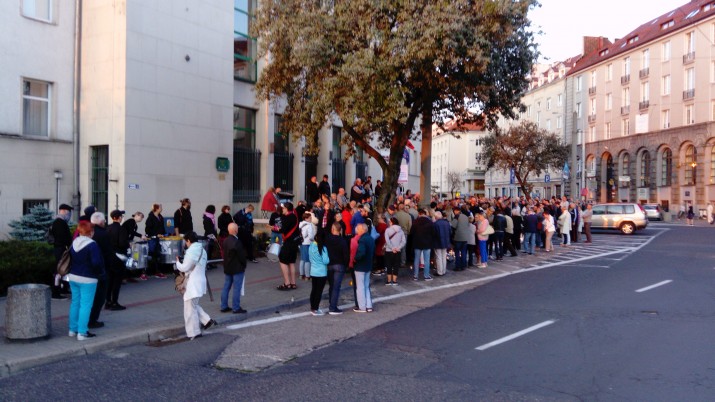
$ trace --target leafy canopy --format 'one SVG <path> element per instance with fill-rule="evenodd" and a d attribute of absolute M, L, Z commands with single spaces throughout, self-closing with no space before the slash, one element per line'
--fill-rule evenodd
<path fill-rule="evenodd" d="M 506 130 L 497 128 L 485 140 L 484 150 L 483 154 L 486 159 L 487 169 L 494 168 L 507 171 L 513 168 L 518 182 L 523 192 L 529 197 L 533 186 L 528 181 L 530 176 L 538 176 L 551 167 L 562 167 L 569 157 L 569 145 L 563 144 L 556 134 L 540 129 L 534 122 L 524 121 L 520 124 L 510 127 Z"/>

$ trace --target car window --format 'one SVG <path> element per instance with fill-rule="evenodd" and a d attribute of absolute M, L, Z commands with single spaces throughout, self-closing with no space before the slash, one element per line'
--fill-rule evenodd
<path fill-rule="evenodd" d="M 594 206 L 592 209 L 592 214 L 595 215 L 604 215 L 605 213 L 605 207 L 603 206 Z"/>
<path fill-rule="evenodd" d="M 623 206 L 621 205 L 608 205 L 607 208 L 607 214 L 623 214 Z"/>
<path fill-rule="evenodd" d="M 635 209 L 633 205 L 626 205 L 624 206 L 625 210 L 626 215 L 627 214 L 631 214 L 635 213 Z"/>
<path fill-rule="evenodd" d="M 655 208 L 655 206 L 650 205 L 646 205 L 645 204 L 644 209 L 650 210 L 654 210 Z"/>

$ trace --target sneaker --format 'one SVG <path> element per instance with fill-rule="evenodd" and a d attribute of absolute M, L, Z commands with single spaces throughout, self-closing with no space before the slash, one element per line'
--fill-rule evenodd
<path fill-rule="evenodd" d="M 77 336 L 77 333 L 73 331 L 69 331 L 68 334 L 69 337 L 73 337 Z"/>
<path fill-rule="evenodd" d="M 156 278 L 159 279 L 165 279 L 166 277 L 167 276 L 162 273 L 159 273 L 153 276 Z"/>
<path fill-rule="evenodd" d="M 252 263 L 258 263 L 258 260 L 256 259 L 251 260 Z"/>
<path fill-rule="evenodd" d="M 95 334 L 88 332 L 85 334 L 77 334 L 77 340 L 82 341 L 96 336 Z"/>
<path fill-rule="evenodd" d="M 239 310 L 233 310 L 232 313 L 235 314 L 246 314 L 247 312 L 248 311 L 242 308 L 237 309 Z"/>
<path fill-rule="evenodd" d="M 368 313 L 372 313 L 374 310 L 371 308 L 367 308 L 366 311 Z"/>
<path fill-rule="evenodd" d="M 391 286 L 392 283 L 390 282 L 386 282 L 385 285 L 387 286 Z"/>
<path fill-rule="evenodd" d="M 214 319 L 210 319 L 206 324 L 202 324 L 201 327 L 204 330 L 206 330 L 212 326 L 218 324 Z"/>
<path fill-rule="evenodd" d="M 396 282 L 392 282 L 392 286 L 397 286 L 400 285 Z"/>
<path fill-rule="evenodd" d="M 329 315 L 339 315 L 343 314 L 343 311 L 339 309 L 333 311 L 329 311 Z"/>
<path fill-rule="evenodd" d="M 109 310 L 114 311 L 119 311 L 126 310 L 126 307 L 118 303 L 114 303 L 110 308 L 109 306 Z"/>
<path fill-rule="evenodd" d="M 357 313 L 364 313 L 368 312 L 366 310 L 362 310 L 358 308 L 353 308 L 353 311 Z"/>
<path fill-rule="evenodd" d="M 145 281 L 149 279 L 148 278 L 146 274 L 142 274 L 141 276 L 140 274 L 139 280 Z"/>
<path fill-rule="evenodd" d="M 322 310 L 318 309 L 316 310 L 312 310 L 311 313 L 314 316 L 323 316 L 324 314 L 324 312 Z"/>
<path fill-rule="evenodd" d="M 419 281 L 419 278 L 417 277 L 413 277 L 413 281 Z"/>
<path fill-rule="evenodd" d="M 426 281 L 431 281 L 434 279 L 431 277 L 427 277 L 423 279 Z"/>

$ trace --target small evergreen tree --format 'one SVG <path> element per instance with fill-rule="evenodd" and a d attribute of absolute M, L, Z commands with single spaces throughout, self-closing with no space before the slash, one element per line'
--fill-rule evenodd
<path fill-rule="evenodd" d="M 13 230 L 9 233 L 12 238 L 16 240 L 29 241 L 42 241 L 46 240 L 48 231 L 54 220 L 53 213 L 42 205 L 38 205 L 30 209 L 30 213 L 24 216 L 19 220 L 12 221 L 8 224 Z"/>

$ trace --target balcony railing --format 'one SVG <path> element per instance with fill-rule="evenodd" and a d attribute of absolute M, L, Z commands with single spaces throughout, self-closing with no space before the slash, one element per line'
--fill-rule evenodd
<path fill-rule="evenodd" d="M 593 87 L 589 87 L 589 90 L 588 91 L 589 95 L 592 95 L 596 93 L 596 88 L 594 85 Z"/>
<path fill-rule="evenodd" d="M 684 55 L 683 56 L 683 64 L 688 64 L 694 62 L 695 58 L 695 52 L 691 52 Z"/>
<path fill-rule="evenodd" d="M 639 110 L 641 111 L 647 109 L 648 109 L 649 105 L 649 100 L 646 100 L 639 102 Z"/>
<path fill-rule="evenodd" d="M 630 81 L 630 74 L 626 74 L 628 75 L 623 75 L 621 78 L 621 84 L 628 84 Z"/>
<path fill-rule="evenodd" d="M 649 76 L 649 68 L 647 67 L 642 69 L 639 72 L 639 76 L 641 79 L 646 78 Z"/>
<path fill-rule="evenodd" d="M 695 89 L 691 89 L 683 91 L 683 100 L 693 99 L 695 95 Z"/>
<path fill-rule="evenodd" d="M 590 123 L 594 123 L 596 120 L 596 114 L 592 114 L 588 116 L 588 122 Z"/>
<path fill-rule="evenodd" d="M 628 106 L 622 106 L 621 109 L 621 113 L 622 115 L 629 114 L 630 112 L 630 105 L 626 105 Z"/>

